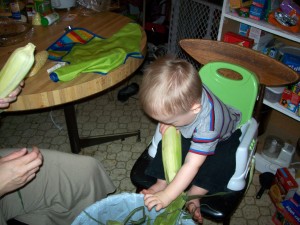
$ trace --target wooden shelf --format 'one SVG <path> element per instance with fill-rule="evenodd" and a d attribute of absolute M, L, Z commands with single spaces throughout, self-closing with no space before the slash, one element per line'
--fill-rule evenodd
<path fill-rule="evenodd" d="M 259 21 L 249 18 L 240 17 L 234 13 L 228 12 L 224 14 L 225 19 L 226 18 L 231 19 L 236 21 L 242 23 L 258 28 L 265 31 L 290 40 L 294 41 L 298 43 L 300 42 L 300 33 L 293 33 L 286 31 L 283 30 L 273 25 L 268 23 L 265 21 Z"/>

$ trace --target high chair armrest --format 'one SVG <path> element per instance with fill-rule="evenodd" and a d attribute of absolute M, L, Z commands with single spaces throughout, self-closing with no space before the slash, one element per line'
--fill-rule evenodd
<path fill-rule="evenodd" d="M 236 169 L 234 174 L 231 178 L 227 186 L 228 189 L 236 191 L 242 190 L 245 187 L 246 183 L 245 178 L 246 180 L 246 175 L 248 174 L 249 168 L 250 163 L 255 151 L 256 145 L 257 135 L 258 129 L 258 125 L 257 121 L 253 118 L 251 118 L 248 122 L 241 127 L 242 134 L 240 138 L 240 144 L 236 152 Z"/>

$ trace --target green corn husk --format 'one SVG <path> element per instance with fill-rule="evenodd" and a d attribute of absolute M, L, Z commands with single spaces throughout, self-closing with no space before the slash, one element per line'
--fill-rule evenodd
<path fill-rule="evenodd" d="M 181 166 L 182 162 L 181 142 L 181 138 L 180 134 L 176 129 L 175 127 L 169 127 L 165 132 L 162 138 L 162 157 L 164 168 L 165 177 L 168 184 L 172 181 L 176 174 L 179 170 Z"/>
<path fill-rule="evenodd" d="M 26 46 L 15 49 L 8 59 L 4 66 L 3 67 L 0 72 L 0 98 L 4 98 L 6 97 L 17 87 L 27 74 L 31 68 L 34 62 L 34 51 L 36 46 L 29 42 Z"/>
<path fill-rule="evenodd" d="M 182 163 L 181 137 L 180 133 L 176 129 L 175 127 L 169 127 L 165 132 L 162 138 L 162 157 L 164 168 L 165 177 L 168 184 L 171 182 L 181 167 Z M 183 193 L 175 199 L 168 207 L 166 207 L 165 211 L 158 216 L 154 221 L 153 225 L 176 224 L 176 221 L 180 218 L 181 210 L 185 203 L 185 193 Z"/>

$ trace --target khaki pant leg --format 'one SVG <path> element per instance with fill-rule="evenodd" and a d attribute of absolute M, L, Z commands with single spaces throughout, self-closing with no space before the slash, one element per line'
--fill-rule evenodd
<path fill-rule="evenodd" d="M 1 205 L 0 208 L 0 224 L 3 225 L 7 225 L 6 221 L 1 210 Z"/>
<path fill-rule="evenodd" d="M 22 211 L 20 200 L 16 192 L 5 196 L 1 201 L 4 216 L 7 220 L 14 217 L 20 221 L 32 225 L 58 225 L 70 224 L 83 209 L 95 202 L 107 196 L 107 194 L 112 193 L 115 189 L 114 185 L 106 173 L 101 163 L 95 159 L 91 157 L 65 153 L 52 150 L 41 150 L 44 157 L 43 165 L 34 180 L 20 190 L 24 204 L 24 211 L 20 215 L 20 210 Z"/>

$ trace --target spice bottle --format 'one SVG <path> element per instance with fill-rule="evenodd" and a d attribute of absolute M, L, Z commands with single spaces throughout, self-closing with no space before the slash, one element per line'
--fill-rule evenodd
<path fill-rule="evenodd" d="M 25 4 L 24 1 L 20 0 L 11 0 L 10 3 L 9 3 L 12 15 L 12 18 L 16 20 L 20 20 L 24 22 L 27 22 L 27 16 L 25 8 Z"/>
<path fill-rule="evenodd" d="M 17 20 L 21 20 L 21 12 L 19 4 L 20 3 L 16 0 L 12 0 L 14 1 L 10 1 L 10 5 L 12 16 L 12 18 Z"/>
<path fill-rule="evenodd" d="M 59 14 L 55 12 L 52 13 L 46 16 L 41 19 L 41 24 L 44 26 L 48 26 L 52 24 L 58 20 L 59 18 Z"/>

